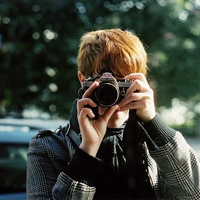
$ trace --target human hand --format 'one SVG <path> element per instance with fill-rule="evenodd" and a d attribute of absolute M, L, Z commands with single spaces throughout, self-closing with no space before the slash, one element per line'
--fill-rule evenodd
<path fill-rule="evenodd" d="M 79 148 L 86 152 L 87 153 L 93 156 L 96 156 L 96 154 L 102 141 L 105 134 L 107 128 L 107 124 L 110 118 L 115 111 L 118 107 L 118 105 L 116 105 L 107 109 L 102 115 L 99 115 L 97 119 L 93 119 L 95 116 L 91 108 L 97 106 L 97 104 L 90 98 L 89 98 L 94 90 L 99 84 L 98 82 L 94 82 L 88 89 L 84 94 L 82 97 L 82 99 L 78 100 L 77 105 L 77 115 L 81 133 L 82 137 L 82 141 Z"/>
<path fill-rule="evenodd" d="M 150 87 L 145 77 L 142 73 L 134 73 L 130 74 L 123 78 L 129 79 L 134 81 L 133 82 L 130 86 L 126 92 L 125 97 L 122 101 L 119 102 L 119 107 L 121 111 L 126 110 L 134 109 L 136 110 L 136 114 L 142 121 L 147 122 L 151 120 L 155 117 L 156 114 L 154 102 L 154 96 L 153 91 Z"/>

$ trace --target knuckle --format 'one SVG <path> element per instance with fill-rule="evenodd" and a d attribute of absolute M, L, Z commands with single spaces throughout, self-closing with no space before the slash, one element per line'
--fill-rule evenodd
<path fill-rule="evenodd" d="M 135 79 L 134 82 L 135 84 L 139 84 L 140 82 L 140 80 L 139 79 Z"/>
<path fill-rule="evenodd" d="M 130 97 L 131 95 L 131 99 L 135 97 L 135 94 L 133 93 L 131 93 Z"/>

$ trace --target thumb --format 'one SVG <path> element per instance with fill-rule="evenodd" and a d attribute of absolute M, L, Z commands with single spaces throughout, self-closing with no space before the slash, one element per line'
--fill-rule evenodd
<path fill-rule="evenodd" d="M 111 117 L 113 114 L 119 107 L 118 105 L 115 105 L 113 106 L 106 110 L 106 111 L 103 116 L 102 116 L 105 121 L 108 122 L 108 121 Z"/>

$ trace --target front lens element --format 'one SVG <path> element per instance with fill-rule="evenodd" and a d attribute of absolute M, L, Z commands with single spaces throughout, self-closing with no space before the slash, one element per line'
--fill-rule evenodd
<path fill-rule="evenodd" d="M 103 107 L 110 107 L 114 105 L 115 105 L 118 100 L 119 96 L 119 89 L 112 84 L 110 83 L 103 83 L 101 84 L 97 87 L 97 88 L 95 92 L 95 97 L 98 104 Z"/>

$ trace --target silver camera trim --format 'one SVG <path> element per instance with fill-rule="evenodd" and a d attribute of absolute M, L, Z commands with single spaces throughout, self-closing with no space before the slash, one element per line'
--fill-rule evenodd
<path fill-rule="evenodd" d="M 119 99 L 120 95 L 123 97 L 124 97 L 126 92 L 125 88 L 129 88 L 129 87 L 132 82 L 128 79 L 116 79 L 111 73 L 107 72 L 104 72 L 101 77 L 97 78 L 96 77 L 98 83 L 100 84 L 104 82 L 106 82 L 106 84 L 109 84 L 113 86 L 113 87 L 116 86 L 116 90 L 117 88 L 119 93 L 118 96 L 115 102 L 108 106 L 102 105 L 104 104 L 99 104 L 100 106 L 105 107 L 109 107 L 115 105 L 116 103 Z M 82 89 L 86 91 L 94 82 L 95 79 L 92 79 L 90 76 L 89 78 L 84 80 L 81 85 L 82 85 Z M 122 88 L 122 90 L 119 89 Z"/>

